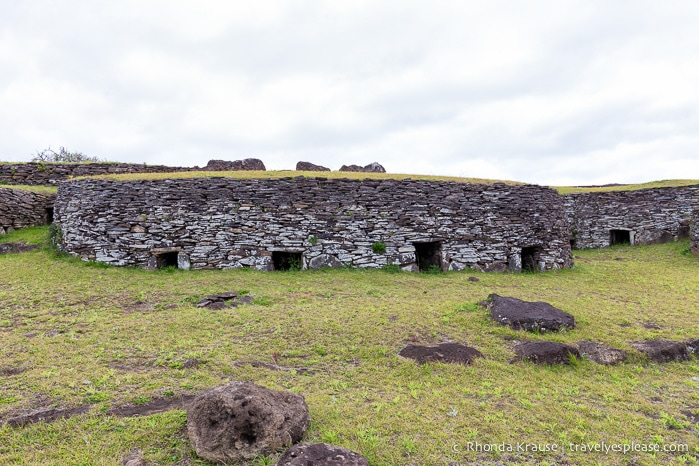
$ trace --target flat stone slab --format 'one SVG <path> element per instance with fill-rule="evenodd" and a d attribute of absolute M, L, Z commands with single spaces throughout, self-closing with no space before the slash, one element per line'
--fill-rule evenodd
<path fill-rule="evenodd" d="M 442 343 L 436 346 L 429 346 L 409 345 L 404 348 L 398 353 L 400 356 L 414 360 L 421 364 L 428 362 L 459 363 L 459 364 L 468 365 L 476 358 L 484 356 L 477 349 L 456 343 Z"/>
<path fill-rule="evenodd" d="M 598 364 L 605 365 L 614 365 L 625 362 L 627 356 L 625 352 L 619 349 L 613 348 L 596 342 L 588 341 L 582 341 L 578 343 L 578 348 L 581 354 L 585 356 L 589 359 Z"/>
<path fill-rule="evenodd" d="M 236 292 L 231 291 L 207 296 L 207 297 L 199 301 L 196 305 L 196 307 L 204 307 L 213 310 L 218 310 L 235 307 L 240 304 L 246 304 L 252 302 L 252 297 L 248 295 L 248 296 L 239 297 Z"/>
<path fill-rule="evenodd" d="M 569 364 L 571 355 L 580 359 L 581 355 L 578 349 L 572 346 L 556 342 L 539 341 L 535 342 L 527 342 L 518 344 L 514 349 L 517 356 L 510 362 L 515 362 L 521 360 L 527 360 L 540 365 L 550 365 Z"/>
<path fill-rule="evenodd" d="M 661 362 L 683 361 L 689 359 L 688 345 L 684 342 L 660 339 L 646 340 L 639 342 L 632 342 L 631 346 L 647 356 L 651 360 L 655 362 Z"/>
<path fill-rule="evenodd" d="M 276 464 L 278 466 L 369 466 L 368 460 L 361 455 L 348 449 L 327 444 L 322 443 L 310 444 L 306 443 L 294 445 L 284 453 Z"/>
<path fill-rule="evenodd" d="M 508 297 L 502 297 L 496 294 L 491 294 L 488 298 L 491 318 L 504 325 L 508 325 L 515 330 L 523 330 L 544 332 L 575 328 L 575 321 L 573 316 L 544 302 L 530 302 Z"/>

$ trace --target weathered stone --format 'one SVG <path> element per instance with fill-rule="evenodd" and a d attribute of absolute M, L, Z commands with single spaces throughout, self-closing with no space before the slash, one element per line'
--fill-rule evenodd
<path fill-rule="evenodd" d="M 527 342 L 516 345 L 514 349 L 517 356 L 510 362 L 515 362 L 521 360 L 527 360 L 540 365 L 548 365 L 569 364 L 571 356 L 578 358 L 582 357 L 577 348 L 562 343 L 543 341 L 537 341 L 535 342 Z"/>
<path fill-rule="evenodd" d="M 143 455 L 141 450 L 134 450 L 122 460 L 122 466 L 146 466 L 149 464 L 144 460 Z"/>
<path fill-rule="evenodd" d="M 345 448 L 322 443 L 311 444 L 306 443 L 293 446 L 284 453 L 276 464 L 276 466 L 369 466 L 368 460 L 361 455 Z"/>
<path fill-rule="evenodd" d="M 296 166 L 296 170 L 299 171 L 330 171 L 330 169 L 326 167 L 320 165 L 316 165 L 312 163 L 309 162 L 299 161 Z"/>
<path fill-rule="evenodd" d="M 400 356 L 414 360 L 422 364 L 428 362 L 459 363 L 464 365 L 468 365 L 476 358 L 484 356 L 477 349 L 460 344 L 454 343 L 442 343 L 436 346 L 429 346 L 409 345 L 403 348 L 399 353 Z"/>
<path fill-rule="evenodd" d="M 307 406 L 303 396 L 289 392 L 273 391 L 249 382 L 230 382 L 232 383 L 210 389 L 197 396 L 187 409 L 187 429 L 191 443 L 198 456 L 213 462 L 222 463 L 250 460 L 261 455 L 268 455 L 282 450 L 300 441 L 310 424 L 310 418 Z"/>
<path fill-rule="evenodd" d="M 675 361 L 681 361 L 689 359 L 689 354 L 687 344 L 683 342 L 659 339 L 653 340 L 646 340 L 639 342 L 632 342 L 631 346 L 647 356 L 652 361 L 661 363 Z"/>
<path fill-rule="evenodd" d="M 614 365 L 625 362 L 627 356 L 624 351 L 595 342 L 589 341 L 582 341 L 578 343 L 578 348 L 580 353 L 596 363 L 604 365 Z"/>
<path fill-rule="evenodd" d="M 541 331 L 539 332 L 552 331 L 558 331 L 562 329 L 571 329 L 575 327 L 575 322 L 573 316 L 544 302 L 528 302 L 513 298 L 499 296 L 495 294 L 488 295 L 490 314 L 492 318 L 503 325 L 507 325 L 516 330 Z"/>
<path fill-rule="evenodd" d="M 318 256 L 311 259 L 308 264 L 308 268 L 312 269 L 331 268 L 337 268 L 342 267 L 342 262 L 339 261 L 335 256 L 327 254 L 322 254 Z"/>
<path fill-rule="evenodd" d="M 379 173 L 385 173 L 386 171 L 384 167 L 376 162 L 370 164 L 363 167 L 356 165 L 342 165 L 339 171 L 344 172 L 356 172 Z"/>
<path fill-rule="evenodd" d="M 232 161 L 216 160 L 210 160 L 203 169 L 207 171 L 230 171 L 253 170 L 258 170 L 262 171 L 267 170 L 261 160 L 253 158 L 248 158 L 248 159 Z"/>
<path fill-rule="evenodd" d="M 694 340 L 690 340 L 686 343 L 687 349 L 690 353 L 697 355 L 699 355 L 699 339 L 692 339 Z"/>

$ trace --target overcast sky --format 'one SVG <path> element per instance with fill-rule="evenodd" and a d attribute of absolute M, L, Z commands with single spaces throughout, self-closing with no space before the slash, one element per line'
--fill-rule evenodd
<path fill-rule="evenodd" d="M 358 1 L 204 1 L 72 1 L 0 0 L 0 160 L 28 161 L 37 150 L 60 147 L 116 161 L 189 166 L 206 164 L 209 159 L 261 158 L 269 169 L 293 169 L 300 159 L 337 169 L 343 164 L 380 162 L 391 173 L 443 174 L 563 185 L 645 181 L 673 178 L 699 178 L 699 1 L 663 0 Z"/>

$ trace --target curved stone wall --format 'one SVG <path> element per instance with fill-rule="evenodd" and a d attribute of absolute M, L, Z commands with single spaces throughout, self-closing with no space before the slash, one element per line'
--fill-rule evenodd
<path fill-rule="evenodd" d="M 0 188 L 0 234 L 9 233 L 15 229 L 22 228 L 50 223 L 53 217 L 53 205 L 56 195 L 43 194 L 20 190 L 4 188 Z"/>
<path fill-rule="evenodd" d="M 699 210 L 694 212 L 693 220 L 693 224 L 691 230 L 691 238 L 690 249 L 694 254 L 699 255 Z"/>
<path fill-rule="evenodd" d="M 56 205 L 56 221 L 62 232 L 63 250 L 86 259 L 121 265 L 176 265 L 181 268 L 232 268 L 247 267 L 269 270 L 291 267 L 312 268 L 331 266 L 377 267 L 392 264 L 411 271 L 436 266 L 443 270 L 460 270 L 468 267 L 481 270 L 557 269 L 570 267 L 573 263 L 562 197 L 551 189 L 529 185 L 510 186 L 502 184 L 487 185 L 409 180 L 353 180 L 297 177 L 278 179 L 243 179 L 215 178 L 148 181 L 118 181 L 86 179 L 60 183 Z"/>
<path fill-rule="evenodd" d="M 637 245 L 660 243 L 689 237 L 692 216 L 694 211 L 699 211 L 699 185 L 687 187 L 658 188 L 629 191 L 619 191 L 573 194 L 564 196 L 573 247 L 582 249 L 606 247 L 618 243 L 626 243 Z"/>

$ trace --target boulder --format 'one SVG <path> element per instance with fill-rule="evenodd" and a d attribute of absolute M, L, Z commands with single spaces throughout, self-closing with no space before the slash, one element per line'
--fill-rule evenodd
<path fill-rule="evenodd" d="M 308 268 L 311 269 L 334 268 L 339 268 L 343 266 L 342 262 L 338 260 L 335 256 L 327 254 L 322 254 L 309 260 L 308 264 Z"/>
<path fill-rule="evenodd" d="M 339 171 L 344 172 L 356 172 L 379 173 L 386 173 L 385 169 L 380 163 L 374 162 L 370 164 L 363 167 L 356 165 L 342 165 Z"/>
<path fill-rule="evenodd" d="M 254 158 L 248 158 L 248 159 L 232 161 L 216 160 L 210 160 L 204 168 L 203 166 L 203 170 L 208 171 L 230 171 L 253 170 L 265 171 L 266 168 L 261 160 Z"/>
<path fill-rule="evenodd" d="M 688 351 L 691 353 L 699 356 L 699 339 L 695 339 L 688 341 L 686 344 Z"/>
<path fill-rule="evenodd" d="M 521 360 L 527 360 L 540 365 L 546 364 L 548 365 L 569 364 L 571 355 L 577 358 L 581 357 L 580 353 L 577 348 L 562 343 L 543 341 L 527 342 L 518 344 L 514 349 L 517 356 L 510 362 L 515 362 Z"/>
<path fill-rule="evenodd" d="M 330 169 L 326 167 L 318 165 L 308 162 L 299 161 L 296 166 L 296 170 L 299 171 L 330 171 Z"/>
<path fill-rule="evenodd" d="M 660 362 L 683 361 L 689 359 L 689 354 L 687 344 L 683 342 L 659 339 L 653 340 L 646 340 L 639 342 L 632 342 L 631 346 L 647 356 L 651 360 L 655 362 Z"/>
<path fill-rule="evenodd" d="M 469 365 L 476 357 L 483 357 L 482 353 L 474 348 L 455 343 L 442 343 L 436 346 L 430 346 L 408 345 L 399 352 L 400 356 L 414 360 L 421 364 L 428 362 L 459 363 L 465 365 Z"/>
<path fill-rule="evenodd" d="M 575 321 L 573 316 L 544 302 L 527 302 L 515 298 L 503 297 L 494 294 L 488 296 L 489 302 L 488 306 L 491 311 L 491 318 L 516 330 L 524 329 L 530 331 L 558 331 L 562 329 L 571 329 L 575 327 Z"/>
<path fill-rule="evenodd" d="M 285 452 L 276 464 L 277 466 L 369 466 L 368 460 L 361 455 L 345 448 L 322 443 L 314 444 L 299 444 L 292 447 Z"/>
<path fill-rule="evenodd" d="M 310 418 L 307 405 L 303 396 L 289 392 L 274 391 L 248 382 L 233 382 L 208 390 L 197 396 L 187 409 L 187 428 L 190 441 L 198 456 L 216 463 L 227 463 L 250 460 L 260 455 L 265 456 L 284 449 L 300 441 L 310 424 Z"/>
<path fill-rule="evenodd" d="M 624 351 L 595 342 L 589 341 L 582 341 L 578 343 L 578 348 L 581 354 L 587 356 L 587 358 L 601 365 L 615 365 L 624 362 L 627 356 Z"/>

